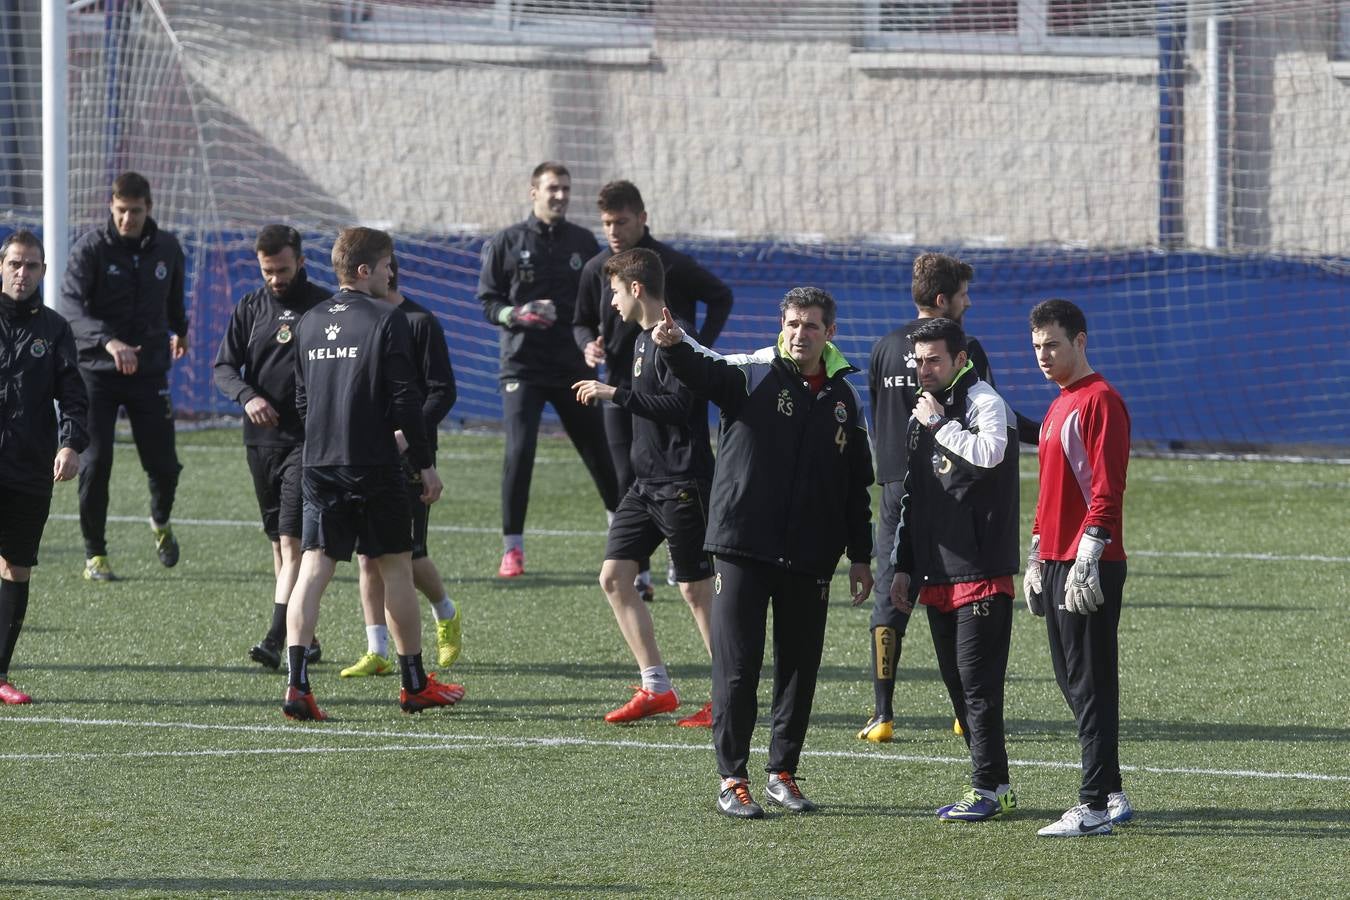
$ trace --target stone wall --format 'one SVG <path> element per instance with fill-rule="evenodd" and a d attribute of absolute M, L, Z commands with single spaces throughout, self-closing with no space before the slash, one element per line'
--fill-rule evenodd
<path fill-rule="evenodd" d="M 953 244 L 1135 246 L 1157 242 L 1157 88 L 1153 71 L 1096 60 L 1073 72 L 1050 73 L 969 54 L 949 65 L 914 66 L 861 53 L 845 28 L 790 40 L 779 27 L 757 37 L 658 25 L 649 54 L 537 59 L 423 46 L 416 61 L 339 40 L 327 3 L 243 4 L 220 0 L 208 10 L 168 4 L 186 51 L 182 57 L 202 102 L 230 126 L 230 139 L 211 146 L 220 171 L 240 172 L 243 161 L 302 179 L 330 204 L 288 206 L 283 183 L 267 198 L 231 209 L 228 185 L 215 189 L 225 220 L 245 224 L 282 216 L 344 216 L 409 231 L 493 230 L 525 214 L 530 169 L 545 157 L 563 159 L 574 170 L 574 219 L 595 226 L 594 191 L 609 178 L 630 177 L 645 191 L 654 230 L 667 233 Z M 1254 19 L 1240 33 L 1267 35 L 1259 53 L 1243 55 L 1236 82 L 1250 102 L 1237 122 L 1242 131 L 1232 232 L 1240 246 L 1333 253 L 1346 251 L 1350 158 L 1342 144 L 1350 129 L 1350 84 L 1333 76 L 1326 47 L 1333 23 L 1312 21 L 1302 29 Z M 1204 239 L 1203 46 L 1193 39 L 1187 83 L 1186 210 L 1188 243 Z"/>

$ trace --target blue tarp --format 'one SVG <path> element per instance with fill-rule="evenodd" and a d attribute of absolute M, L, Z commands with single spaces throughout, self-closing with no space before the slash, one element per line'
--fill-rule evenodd
<path fill-rule="evenodd" d="M 1132 413 L 1134 439 L 1168 445 L 1350 445 L 1350 260 L 1224 255 L 1190 252 L 1051 250 L 1047 249 L 954 250 L 977 270 L 965 325 L 988 349 L 1000 392 L 1021 412 L 1038 418 L 1055 394 L 1033 362 L 1026 317 L 1033 304 L 1051 296 L 1078 302 L 1088 315 L 1090 360 L 1123 394 Z M 830 290 L 840 305 L 838 345 L 860 370 L 855 382 L 865 394 L 868 352 L 876 339 L 914 316 L 909 287 L 913 251 L 883 247 L 675 241 L 733 287 L 737 304 L 718 349 L 746 351 L 772 343 L 777 330 L 777 303 L 788 286 L 811 284 Z M 480 237 L 399 237 L 401 278 L 408 294 L 437 313 L 446 329 L 462 397 L 451 418 L 466 421 L 494 420 L 501 413 L 496 377 L 497 329 L 485 322 L 475 295 Z M 174 373 L 175 402 L 182 411 L 201 414 L 238 412 L 211 386 L 210 367 L 235 299 L 260 283 L 250 235 L 227 235 L 190 275 L 194 347 L 189 364 Z M 305 247 L 315 281 L 332 281 L 326 263 L 332 239 L 316 236 Z"/>

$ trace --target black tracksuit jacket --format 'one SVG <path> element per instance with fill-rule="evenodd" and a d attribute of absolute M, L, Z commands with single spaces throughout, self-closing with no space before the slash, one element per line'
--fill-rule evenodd
<path fill-rule="evenodd" d="M 413 345 L 413 360 L 417 373 L 418 385 L 423 394 L 422 413 L 429 443 L 434 454 L 437 447 L 437 433 L 440 424 L 453 407 L 457 398 L 457 388 L 443 328 L 431 311 L 406 297 L 397 308 L 408 319 Z"/>
<path fill-rule="evenodd" d="M 843 552 L 854 563 L 869 563 L 873 552 L 869 487 L 873 482 L 872 458 L 860 398 L 845 376 L 857 371 L 831 346 L 823 358 L 828 377 L 821 391 L 813 396 L 792 360 L 779 353 L 771 363 L 754 362 L 736 366 L 697 352 L 685 342 L 660 350 L 674 374 L 697 394 L 721 408 L 720 434 L 705 549 L 714 554 L 749 558 L 805 575 L 831 577 Z"/>
<path fill-rule="evenodd" d="M 599 336 L 603 337 L 606 355 L 605 383 L 618 387 L 629 385 L 634 342 L 641 329 L 636 323 L 624 323 L 613 306 L 609 280 L 603 273 L 605 262 L 614 255 L 607 245 L 583 269 L 572 323 L 574 339 L 580 349 Z M 665 303 L 677 321 L 697 323 L 697 304 L 701 301 L 706 307 L 703 327 L 692 332 L 703 346 L 711 347 L 728 320 L 733 304 L 732 290 L 692 258 L 651 237 L 647 229 L 636 246 L 654 251 L 660 257 L 665 273 Z"/>
<path fill-rule="evenodd" d="M 295 330 L 302 316 L 316 305 L 332 296 L 332 291 L 309 281 L 302 267 L 282 298 L 275 297 L 265 285 L 243 297 L 236 306 L 217 353 L 213 371 L 215 384 L 223 395 L 242 406 L 258 395 L 263 397 L 276 409 L 280 423 L 275 427 L 257 426 L 245 416 L 242 437 L 246 446 L 297 446 L 304 442 L 304 431 L 295 403 Z"/>
<path fill-rule="evenodd" d="M 599 246 L 592 232 L 564 220 L 548 226 L 532 214 L 526 220 L 506 228 L 487 241 L 482 248 L 478 295 L 486 320 L 500 328 L 500 380 L 514 380 L 545 387 L 568 387 L 577 380 L 594 377 L 572 337 L 572 322 L 581 273 L 586 262 L 597 253 Z M 540 299 L 552 299 L 558 318 L 549 329 L 531 329 L 500 325 L 501 310 Z"/>
<path fill-rule="evenodd" d="M 154 375 L 168 372 L 172 363 L 169 346 L 169 333 L 186 336 L 188 328 L 184 297 L 184 255 L 177 239 L 149 218 L 139 239 L 123 239 L 110 218 L 104 227 L 85 233 L 71 248 L 58 308 L 72 327 L 80 367 L 93 372 L 116 374 L 116 364 L 104 345 L 114 337 L 141 349 L 138 355 L 137 375 Z"/>
<path fill-rule="evenodd" d="M 75 343 L 70 325 L 57 313 L 43 306 L 36 291 L 25 303 L 18 303 L 8 296 L 0 296 L 0 485 L 20 493 L 50 497 L 53 487 L 53 464 L 58 448 L 67 447 L 81 453 L 89 443 L 86 427 L 88 400 L 85 386 L 77 368 Z M 59 421 L 53 406 L 54 399 L 60 407 Z"/>
<path fill-rule="evenodd" d="M 1015 574 L 1019 569 L 1019 483 L 1017 427 L 1011 407 L 968 364 L 946 390 L 934 395 L 948 420 L 935 430 L 910 417 L 906 442 L 909 460 L 894 553 L 896 571 L 909 573 L 921 586 L 967 582 Z"/>
<path fill-rule="evenodd" d="M 918 397 L 919 386 L 915 373 L 913 349 L 909 336 L 929 319 L 918 318 L 877 340 L 871 353 L 868 375 L 872 424 L 877 450 L 877 481 L 883 484 L 903 481 L 906 473 L 905 441 L 909 419 Z M 977 339 L 967 334 L 967 355 L 980 379 L 996 387 L 987 355 Z M 1040 423 L 1015 413 L 1020 442 L 1035 446 L 1038 441 Z"/>

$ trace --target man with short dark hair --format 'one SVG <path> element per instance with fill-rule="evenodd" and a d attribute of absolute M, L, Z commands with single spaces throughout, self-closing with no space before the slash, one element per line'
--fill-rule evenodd
<path fill-rule="evenodd" d="M 797 786 L 795 775 L 807 729 L 823 647 L 830 583 L 842 553 L 850 558 L 849 585 L 855 606 L 872 590 L 869 486 L 873 480 L 869 441 L 859 395 L 845 377 L 856 371 L 830 343 L 836 332 L 834 298 L 816 287 L 790 289 L 779 306 L 781 327 L 776 358 L 737 365 L 698 352 L 667 312 L 652 336 L 673 373 L 697 395 L 718 404 L 723 415 L 705 548 L 715 556 L 715 576 L 712 620 L 714 744 L 720 776 L 717 810 L 735 818 L 760 818 L 764 813 L 747 786 L 748 756 L 757 713 L 756 694 L 765 645 L 767 612 L 773 607 L 774 653 L 773 726 L 769 749 L 767 799 L 795 813 L 816 809 Z"/>
<path fill-rule="evenodd" d="M 325 720 L 309 685 L 305 652 L 313 638 L 321 597 L 339 561 L 349 561 L 354 550 L 377 560 L 384 587 L 384 602 L 397 646 L 401 682 L 399 706 L 409 714 L 458 702 L 465 694 L 460 685 L 438 683 L 423 667 L 419 610 L 411 567 L 412 525 L 396 432 L 403 432 L 410 462 L 422 479 L 421 503 L 434 503 L 442 489 L 426 434 L 408 323 L 396 307 L 378 301 L 388 293 L 394 242 L 384 231 L 357 227 L 342 230 L 332 250 L 333 269 L 339 281 L 339 292 L 304 315 L 297 329 L 297 408 L 305 425 L 303 554 L 299 576 L 289 602 L 287 625 L 288 684 L 281 711 L 290 719 Z"/>
<path fill-rule="evenodd" d="M 981 822 L 1016 808 L 1016 797 L 1011 789 L 1004 733 L 1003 699 L 1012 623 L 1013 576 L 1018 571 L 1019 493 L 1018 447 L 1014 415 L 1002 397 L 977 376 L 965 350 L 965 335 L 955 320 L 929 317 L 910 334 L 921 393 L 908 426 L 909 459 L 892 566 L 895 572 L 889 594 L 893 607 L 907 616 L 912 611 L 912 584 L 927 613 L 939 669 L 972 758 L 971 787 L 961 799 L 936 811 L 940 821 Z"/>
<path fill-rule="evenodd" d="M 657 252 L 665 270 L 665 302 L 678 322 L 697 323 L 697 303 L 702 302 L 706 308 L 702 328 L 695 331 L 700 344 L 710 348 L 727 322 L 733 303 L 732 292 L 723 282 L 689 256 L 653 238 L 647 224 L 647 213 L 641 193 L 632 182 L 620 180 L 607 183 L 599 191 L 598 204 L 607 244 L 583 269 L 572 324 L 574 337 L 589 366 L 605 365 L 604 382 L 617 388 L 630 387 L 634 345 L 640 329 L 636 323 L 624 322 L 614 309 L 609 278 L 604 275 L 604 266 L 613 255 L 637 247 Z M 632 415 L 622 407 L 607 403 L 602 407 L 606 436 L 620 491 L 626 491 L 635 478 L 629 459 L 633 428 Z M 639 560 L 638 587 L 646 601 L 653 595 L 647 560 Z"/>
<path fill-rule="evenodd" d="M 134 172 L 126 172 L 113 181 L 108 224 L 83 235 L 71 249 L 58 308 L 74 332 L 80 369 L 89 397 L 89 447 L 82 453 L 79 482 L 80 522 L 86 553 L 84 579 L 110 582 L 114 577 L 108 556 L 106 530 L 117 409 L 125 407 L 150 492 L 150 523 L 159 561 L 166 567 L 177 565 L 181 549 L 169 523 L 181 468 L 176 454 L 173 410 L 167 372 L 188 350 L 188 321 L 184 304 L 184 256 L 177 239 L 151 219 L 152 201 L 148 180 Z"/>
<path fill-rule="evenodd" d="M 679 701 L 656 642 L 652 617 L 633 582 L 640 564 L 664 540 L 668 542 L 678 583 L 705 645 L 711 655 L 709 610 L 712 584 L 712 563 L 704 547 L 709 490 L 714 468 L 709 438 L 706 404 L 675 378 L 651 336 L 663 318 L 665 268 L 658 254 L 646 248 L 630 248 L 610 257 L 604 266 L 613 302 L 624 322 L 641 326 L 634 344 L 628 387 L 619 387 L 592 379 L 574 384 L 580 402 L 605 401 L 632 413 L 631 468 L 636 475 L 621 501 L 609 531 L 600 581 L 624 638 L 639 667 L 641 683 L 630 699 L 604 717 L 609 723 L 626 723 L 677 709 Z M 710 703 L 677 723 L 684 727 L 711 727 Z"/>
<path fill-rule="evenodd" d="M 873 432 L 875 440 L 877 479 L 881 486 L 878 532 L 878 573 L 869 625 L 874 695 L 874 714 L 858 733 L 858 738 L 877 743 L 891 741 L 893 734 L 893 697 L 898 664 L 910 615 L 890 603 L 889 591 L 894 574 L 890 561 L 893 549 L 892 543 L 899 520 L 909 453 L 906 444 L 908 424 L 919 394 L 911 335 L 933 318 L 944 317 L 960 325 L 971 304 L 969 288 L 975 270 L 963 261 L 937 252 L 918 255 L 912 266 L 911 293 L 918 317 L 877 341 L 871 353 L 868 376 Z M 976 375 L 991 388 L 996 386 L 987 355 L 978 340 L 966 333 L 966 353 Z M 1015 413 L 1020 442 L 1035 444 L 1039 424 Z"/>
<path fill-rule="evenodd" d="M 389 292 L 380 300 L 395 307 L 407 318 L 411 334 L 418 386 L 423 396 L 422 413 L 434 460 L 439 425 L 454 405 L 457 395 L 454 375 L 442 326 L 431 311 L 406 297 L 399 287 L 397 257 L 391 258 Z M 450 597 L 436 565 L 428 553 L 429 506 L 419 500 L 422 488 L 420 475 L 404 453 L 401 459 L 408 490 L 412 521 L 412 542 L 411 561 L 414 585 L 430 604 L 436 622 L 438 666 L 443 669 L 453 665 L 461 654 L 462 618 L 459 606 Z M 367 637 L 367 650 L 357 662 L 339 672 L 341 677 L 361 677 L 391 674 L 395 666 L 388 656 L 388 630 L 384 606 L 384 587 L 377 561 L 363 554 L 358 554 L 360 598 Z M 401 452 L 407 449 L 406 437 L 400 431 L 395 434 Z"/>
<path fill-rule="evenodd" d="M 49 514 L 54 482 L 72 480 L 78 471 L 78 455 L 88 442 L 85 426 L 87 395 L 78 370 L 73 332 L 61 316 L 43 306 L 39 290 L 46 269 L 44 249 L 35 234 L 20 229 L 0 244 L 0 367 L 5 387 L 0 392 L 0 703 L 14 705 L 31 703 L 31 697 L 9 682 L 9 669 L 29 603 L 31 574 Z M 53 404 L 59 405 L 59 421 Z"/>
<path fill-rule="evenodd" d="M 301 554 L 302 518 L 301 478 L 304 431 L 295 403 L 295 327 L 306 312 L 333 294 L 331 290 L 308 281 L 300 234 L 290 226 L 275 223 L 261 228 L 255 241 L 255 252 L 264 284 L 238 300 L 214 362 L 214 380 L 221 393 L 244 408 L 243 441 L 264 530 L 272 545 L 275 581 L 270 627 L 263 639 L 249 650 L 250 659 L 270 669 L 279 669 L 285 638 L 287 602 L 298 575 Z M 317 662 L 322 651 L 316 638 L 309 651 L 309 662 Z"/>
<path fill-rule="evenodd" d="M 1114 825 L 1130 820 L 1134 812 L 1122 785 L 1119 758 L 1119 712 L 1118 631 L 1127 566 L 1123 540 L 1123 503 L 1130 449 L 1130 416 L 1119 393 L 1090 366 L 1086 352 L 1088 339 L 1085 315 L 1070 300 L 1050 299 L 1035 306 L 1030 315 L 1032 345 L 1042 372 L 1061 389 L 1045 415 L 1039 450 L 1039 492 L 1024 583 L 1027 608 L 1035 615 L 1045 617 L 1055 679 L 1075 716 L 1082 753 L 1082 779 L 1078 804 L 1037 833 L 1043 836 L 1071 837 L 1110 833 Z"/>
<path fill-rule="evenodd" d="M 488 322 L 501 327 L 500 360 L 505 448 L 502 482 L 503 553 L 497 576 L 510 579 L 524 575 L 524 530 L 541 416 L 546 403 L 552 405 L 590 474 L 610 515 L 618 505 L 619 491 L 599 409 L 578 403 L 570 385 L 595 375 L 571 338 L 570 329 L 582 268 L 599 248 L 591 232 L 565 220 L 571 192 L 570 172 L 560 162 L 545 162 L 536 167 L 531 178 L 531 215 L 488 239 L 482 249 L 478 295 Z"/>

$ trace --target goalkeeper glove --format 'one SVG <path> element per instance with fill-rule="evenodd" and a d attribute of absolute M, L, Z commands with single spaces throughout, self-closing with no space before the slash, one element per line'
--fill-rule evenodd
<path fill-rule="evenodd" d="M 1034 534 L 1032 538 L 1023 581 L 1024 598 L 1028 611 L 1033 615 L 1039 617 L 1045 616 L 1042 592 L 1042 562 L 1039 552 L 1040 534 Z"/>
<path fill-rule="evenodd" d="M 556 307 L 550 299 L 542 299 L 528 302 L 519 306 L 503 309 L 499 316 L 499 320 L 503 325 L 525 329 L 540 330 L 551 328 L 557 317 Z"/>
<path fill-rule="evenodd" d="M 1095 527 L 1089 527 L 1080 538 L 1075 561 L 1070 569 L 1065 589 L 1064 607 L 1069 612 L 1086 615 L 1096 612 L 1104 604 L 1098 562 L 1105 549 L 1108 539 L 1105 530 Z"/>

